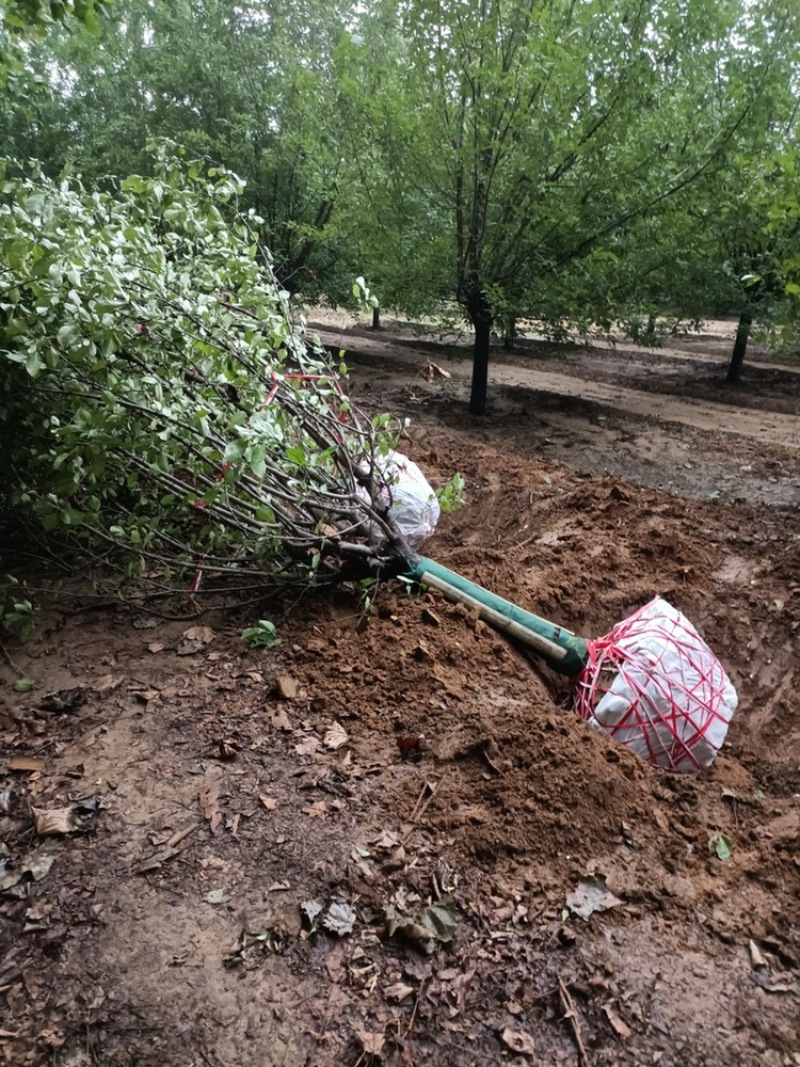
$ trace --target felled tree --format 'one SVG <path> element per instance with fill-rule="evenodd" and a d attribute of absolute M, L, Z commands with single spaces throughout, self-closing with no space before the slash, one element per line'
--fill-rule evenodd
<path fill-rule="evenodd" d="M 347 372 L 293 322 L 286 293 L 277 284 L 266 253 L 252 239 L 253 216 L 230 220 L 241 186 L 234 174 L 178 162 L 163 149 L 155 178 L 128 178 L 117 193 L 89 192 L 77 182 L 13 177 L 5 166 L 0 224 L 0 393 L 15 474 L 10 501 L 33 511 L 46 530 L 69 534 L 96 557 L 122 547 L 133 549 L 134 570 L 168 575 L 236 572 L 307 584 L 402 570 L 409 551 L 392 520 L 379 471 L 395 443 L 388 414 L 370 418 L 353 405 L 342 387 Z"/>

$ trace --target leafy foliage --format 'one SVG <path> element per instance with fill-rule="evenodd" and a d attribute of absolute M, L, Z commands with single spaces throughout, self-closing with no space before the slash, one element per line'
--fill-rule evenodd
<path fill-rule="evenodd" d="M 25 53 L 22 44 L 44 35 L 57 24 L 72 19 L 83 25 L 92 33 L 96 33 L 99 28 L 98 14 L 107 8 L 111 0 L 0 0 L 0 86 L 13 93 L 19 92 L 24 82 Z"/>
<path fill-rule="evenodd" d="M 252 648 L 270 648 L 274 647 L 278 640 L 277 631 L 275 626 L 270 620 L 259 620 L 256 625 L 245 628 L 242 632 L 242 639 Z"/>
<path fill-rule="evenodd" d="M 286 293 L 276 283 L 267 255 L 252 238 L 253 214 L 226 221 L 242 187 L 233 173 L 194 162 L 182 164 L 161 148 L 154 177 L 129 177 L 116 194 L 87 191 L 77 181 L 14 177 L 7 165 L 0 209 L 0 378 L 7 427 L 15 427 L 14 465 L 18 476 L 11 503 L 31 507 L 45 529 L 69 536 L 98 558 L 123 547 L 132 553 L 132 573 L 171 577 L 246 570 L 308 583 L 337 579 L 348 562 L 362 574 L 401 563 L 405 549 L 385 506 L 371 503 L 374 463 L 395 444 L 388 415 L 370 419 L 354 407 L 342 388 L 346 373 L 291 320 Z M 369 521 L 388 537 L 388 547 L 379 554 L 368 539 Z"/>
<path fill-rule="evenodd" d="M 0 584 L 0 631 L 4 631 L 24 641 L 28 639 L 33 631 L 35 610 L 31 601 L 23 595 L 23 591 L 16 577 L 9 575 Z"/>
<path fill-rule="evenodd" d="M 438 500 L 441 510 L 445 512 L 456 510 L 464 505 L 464 497 L 465 481 L 462 475 L 457 471 L 453 476 L 446 484 L 436 491 L 436 496 Z"/>
<path fill-rule="evenodd" d="M 71 168 L 99 184 L 134 172 L 154 175 L 144 147 L 149 136 L 168 137 L 246 178 L 240 206 L 256 211 L 249 223 L 273 252 L 276 272 L 292 295 L 353 305 L 353 277 L 363 271 L 387 308 L 469 320 L 476 333 L 472 410 L 484 408 L 491 334 L 513 339 L 517 320 L 534 317 L 556 338 L 569 328 L 621 327 L 637 338 L 653 341 L 652 318 L 668 308 L 677 321 L 720 308 L 746 313 L 755 323 L 780 321 L 789 338 L 792 306 L 774 286 L 792 252 L 764 231 L 792 211 L 788 181 L 773 181 L 768 172 L 777 149 L 788 167 L 797 157 L 794 102 L 800 41 L 800 7 L 785 0 L 764 0 L 755 18 L 749 0 L 687 4 L 681 0 L 622 0 L 611 14 L 602 0 L 544 0 L 536 6 L 517 0 L 382 0 L 371 5 L 300 0 L 289 9 L 272 0 L 127 0 L 106 6 L 98 0 L 65 0 L 54 7 L 97 23 L 99 34 L 53 30 L 44 0 L 5 0 L 3 11 L 33 13 L 19 32 L 43 39 L 26 45 L 27 88 L 0 105 L 0 138 L 19 158 L 38 158 L 51 177 Z"/>

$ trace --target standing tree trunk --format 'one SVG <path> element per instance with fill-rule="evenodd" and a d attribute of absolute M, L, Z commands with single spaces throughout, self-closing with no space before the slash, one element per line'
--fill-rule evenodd
<path fill-rule="evenodd" d="M 516 320 L 513 316 L 504 319 L 503 332 L 503 348 L 506 350 L 513 350 L 517 335 Z"/>
<path fill-rule="evenodd" d="M 376 330 L 382 329 L 380 322 L 380 307 L 373 307 L 372 312 L 372 320 L 371 329 Z"/>
<path fill-rule="evenodd" d="M 752 313 L 748 310 L 743 310 L 740 315 L 731 359 L 728 369 L 726 379 L 727 384 L 735 385 L 739 384 L 752 322 Z"/>
<path fill-rule="evenodd" d="M 475 330 L 473 369 L 469 410 L 471 414 L 481 416 L 486 415 L 488 388 L 488 371 L 490 355 L 490 342 L 493 319 L 490 306 L 483 292 L 475 291 L 468 296 L 466 304 L 470 319 Z"/>

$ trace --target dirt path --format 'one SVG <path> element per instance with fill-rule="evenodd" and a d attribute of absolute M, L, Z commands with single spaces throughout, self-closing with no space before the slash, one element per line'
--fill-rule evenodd
<path fill-rule="evenodd" d="M 683 425 L 707 432 L 749 437 L 759 442 L 793 450 L 800 449 L 800 419 L 793 415 L 735 407 L 731 405 L 644 392 L 616 384 L 610 385 L 583 377 L 578 378 L 532 366 L 509 365 L 500 356 L 490 366 L 490 392 L 498 387 L 521 387 L 535 394 L 542 393 L 594 402 L 615 413 L 629 413 L 637 416 Z M 401 365 L 418 374 L 432 356 L 429 350 L 402 347 L 392 340 L 386 341 L 349 333 L 345 334 L 320 328 L 318 332 L 324 344 L 343 347 L 362 361 L 366 358 L 382 359 L 393 368 Z M 469 363 L 450 360 L 442 364 L 459 386 L 458 396 L 463 399 L 471 374 Z M 654 363 L 662 354 L 658 352 L 650 356 Z M 626 351 L 642 351 L 629 346 Z"/>

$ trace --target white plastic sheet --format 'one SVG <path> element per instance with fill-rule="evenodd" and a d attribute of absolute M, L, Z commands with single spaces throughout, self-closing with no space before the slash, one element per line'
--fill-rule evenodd
<path fill-rule="evenodd" d="M 374 475 L 381 485 L 377 505 L 387 507 L 391 516 L 411 548 L 416 551 L 433 534 L 440 515 L 440 506 L 433 489 L 416 463 L 402 453 L 394 452 L 376 462 Z M 370 523 L 370 534 L 374 544 L 381 544 L 385 539 L 385 534 L 378 524 Z M 362 486 L 358 486 L 357 491 L 364 500 L 369 501 L 369 492 Z"/>
<path fill-rule="evenodd" d="M 683 614 L 659 597 L 616 626 L 606 637 L 589 643 L 589 664 L 578 680 L 576 711 L 607 736 L 623 744 L 655 766 L 675 772 L 694 772 L 710 766 L 722 745 L 739 698 L 720 662 Z"/>

